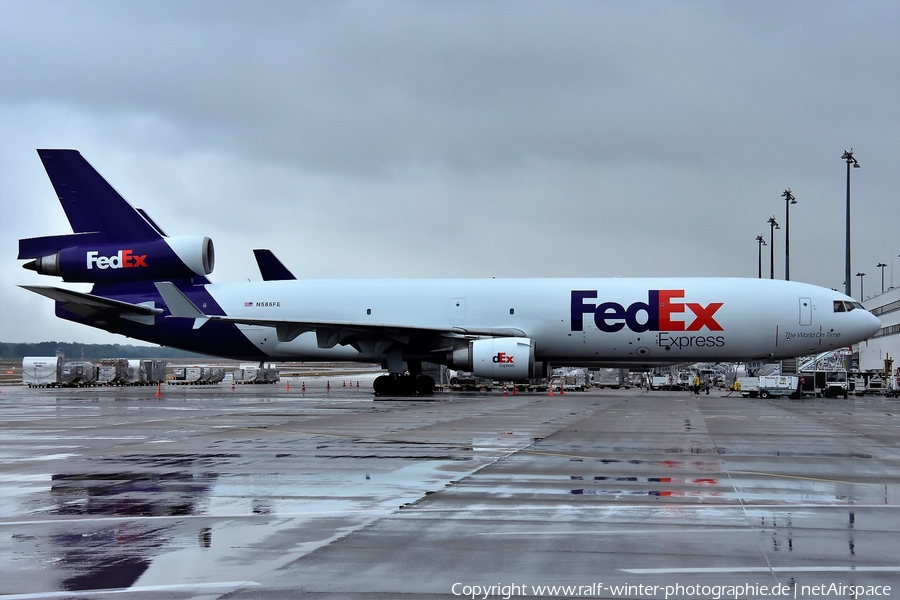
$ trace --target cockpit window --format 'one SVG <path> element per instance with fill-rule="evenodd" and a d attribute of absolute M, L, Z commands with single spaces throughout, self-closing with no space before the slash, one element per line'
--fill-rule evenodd
<path fill-rule="evenodd" d="M 834 312 L 849 312 L 858 308 L 863 309 L 862 305 L 857 302 L 853 302 L 838 300 L 834 300 Z"/>
<path fill-rule="evenodd" d="M 845 312 L 845 309 L 843 301 L 838 300 L 834 300 L 834 312 Z"/>
<path fill-rule="evenodd" d="M 851 310 L 855 308 L 856 308 L 864 310 L 866 309 L 858 302 L 851 302 L 853 303 L 848 303 L 846 304 L 850 304 L 852 308 L 848 309 Z"/>

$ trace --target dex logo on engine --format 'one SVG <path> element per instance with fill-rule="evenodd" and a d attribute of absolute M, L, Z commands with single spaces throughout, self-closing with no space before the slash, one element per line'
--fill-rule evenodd
<path fill-rule="evenodd" d="M 492 362 L 501 366 L 512 365 L 514 364 L 514 355 L 509 355 L 504 352 L 498 352 L 498 354 L 492 357 Z"/>
<path fill-rule="evenodd" d="M 112 256 L 99 256 L 99 251 L 91 251 L 87 252 L 86 257 L 87 263 L 86 267 L 89 271 L 95 267 L 102 270 L 110 268 L 115 269 L 123 268 L 146 267 L 148 266 L 146 262 L 147 254 L 142 255 L 134 254 L 132 249 L 125 249 Z"/>
<path fill-rule="evenodd" d="M 680 302 L 684 297 L 684 290 L 648 290 L 648 302 L 635 302 L 627 307 L 615 302 L 603 302 L 599 304 L 584 301 L 599 297 L 597 290 L 572 290 L 571 295 L 571 331 L 584 331 L 584 315 L 591 314 L 596 326 L 600 331 L 611 333 L 619 331 L 626 327 L 636 333 L 651 331 L 699 331 L 704 327 L 710 331 L 723 331 L 721 325 L 715 320 L 714 316 L 724 303 L 715 302 L 704 305 L 692 302 Z M 689 320 L 682 320 L 681 315 L 688 316 L 688 311 L 694 316 Z"/>

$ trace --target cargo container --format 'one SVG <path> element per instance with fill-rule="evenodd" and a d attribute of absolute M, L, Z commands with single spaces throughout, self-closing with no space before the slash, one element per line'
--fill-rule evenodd
<path fill-rule="evenodd" d="M 110 359 L 101 359 L 101 363 L 97 368 L 97 383 L 103 385 L 126 385 L 129 383 L 128 378 L 128 373 L 129 363 L 127 359 Z"/>
<path fill-rule="evenodd" d="M 630 387 L 630 381 L 626 376 L 627 372 L 625 369 L 611 368 L 601 368 L 591 372 L 591 384 L 593 387 L 612 388 Z"/>
<path fill-rule="evenodd" d="M 233 382 L 243 384 L 270 384 L 279 382 L 279 375 L 277 369 L 272 363 L 254 364 L 241 364 L 239 368 L 233 370 Z"/>
<path fill-rule="evenodd" d="M 55 356 L 50 357 L 24 357 L 22 365 L 23 384 L 33 387 L 51 387 L 60 385 L 60 378 L 62 358 Z"/>
<path fill-rule="evenodd" d="M 220 383 L 225 377 L 225 371 L 223 367 L 203 366 L 192 366 L 188 367 L 177 367 L 173 368 L 173 375 L 169 383 L 177 385 L 212 385 Z"/>
<path fill-rule="evenodd" d="M 84 361 L 74 361 L 63 364 L 60 370 L 60 384 L 67 386 L 85 386 L 97 384 L 97 368 L 94 364 Z"/>
<path fill-rule="evenodd" d="M 224 368 L 220 367 L 201 367 L 201 375 L 198 383 L 205 385 L 214 385 L 219 383 L 224 380 L 225 374 Z"/>
<path fill-rule="evenodd" d="M 142 359 L 141 363 L 142 385 L 156 385 L 160 383 L 166 382 L 166 373 L 167 365 L 165 361 L 161 360 Z"/>
<path fill-rule="evenodd" d="M 127 385 L 142 386 L 155 385 L 166 382 L 166 361 L 147 359 L 133 359 L 128 361 Z"/>
<path fill-rule="evenodd" d="M 181 385 L 195 385 L 199 383 L 202 373 L 200 367 L 175 367 L 173 370 L 173 376 L 169 383 Z"/>

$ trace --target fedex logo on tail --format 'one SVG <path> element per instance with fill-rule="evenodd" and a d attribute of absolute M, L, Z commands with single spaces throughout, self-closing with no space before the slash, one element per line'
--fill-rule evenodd
<path fill-rule="evenodd" d="M 132 249 L 125 249 L 112 256 L 99 256 L 99 251 L 88 251 L 86 255 L 87 259 L 86 269 L 91 270 L 95 267 L 99 269 L 111 269 L 142 267 L 147 267 L 146 259 L 147 255 L 134 254 Z"/>
<path fill-rule="evenodd" d="M 588 300 L 599 297 L 597 290 L 572 290 L 571 295 L 571 331 L 584 331 L 584 315 L 591 314 L 597 328 L 601 331 L 610 333 L 619 331 L 625 327 L 635 332 L 658 331 L 699 331 L 704 327 L 710 331 L 723 331 L 722 327 L 715 319 L 714 315 L 724 303 L 714 302 L 705 306 L 698 303 L 678 301 L 684 298 L 684 290 L 648 290 L 648 302 L 635 302 L 627 307 L 615 302 L 604 302 L 597 304 Z"/>

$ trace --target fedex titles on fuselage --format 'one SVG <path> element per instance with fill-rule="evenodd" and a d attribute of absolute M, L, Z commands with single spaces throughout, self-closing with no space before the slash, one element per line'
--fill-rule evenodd
<path fill-rule="evenodd" d="M 119 250 L 118 253 L 108 257 L 104 256 L 99 256 L 99 251 L 90 251 L 86 253 L 86 258 L 87 262 L 86 267 L 88 270 L 92 270 L 96 264 L 97 269 L 105 269 L 110 268 L 114 269 L 123 268 L 144 267 L 148 266 L 146 262 L 147 255 L 134 254 L 132 249 L 127 249 L 123 250 Z"/>
<path fill-rule="evenodd" d="M 720 302 L 714 302 L 704 305 L 692 302 L 679 302 L 684 296 L 684 290 L 648 290 L 648 302 L 636 302 L 626 307 L 616 302 L 602 302 L 598 304 L 590 300 L 598 297 L 597 290 L 572 290 L 571 295 L 571 331 L 584 331 L 584 315 L 591 315 L 598 330 L 607 333 L 614 333 L 626 328 L 636 333 L 659 332 L 659 345 L 663 347 L 687 348 L 694 347 L 721 347 L 725 345 L 724 335 L 672 335 L 668 332 L 700 332 L 704 328 L 709 332 L 723 331 L 723 327 L 715 320 L 715 314 L 724 304 Z M 693 315 L 690 320 L 681 320 L 681 316 Z"/>

